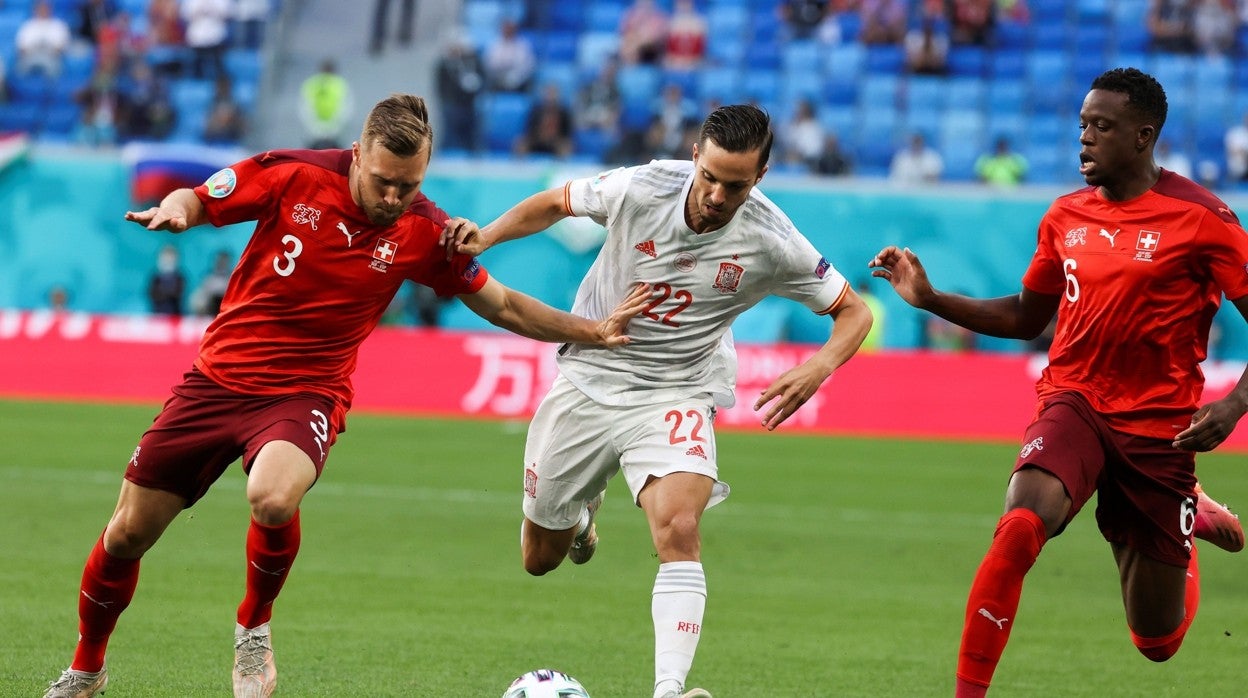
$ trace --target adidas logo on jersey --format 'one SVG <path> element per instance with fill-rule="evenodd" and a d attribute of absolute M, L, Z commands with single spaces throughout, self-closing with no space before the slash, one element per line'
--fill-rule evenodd
<path fill-rule="evenodd" d="M 686 451 L 684 455 L 691 456 L 696 456 L 706 460 L 707 458 L 706 454 L 701 445 L 696 445 Z"/>
<path fill-rule="evenodd" d="M 655 245 L 652 240 L 649 240 L 635 245 L 635 249 L 652 258 L 657 258 L 657 253 Z"/>

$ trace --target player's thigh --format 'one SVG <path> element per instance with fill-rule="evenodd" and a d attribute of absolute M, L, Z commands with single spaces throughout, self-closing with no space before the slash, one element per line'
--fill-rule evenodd
<path fill-rule="evenodd" d="M 1097 521 L 1103 536 L 1113 544 L 1126 547 L 1152 559 L 1185 570 L 1190 560 L 1196 514 L 1196 504 L 1193 491 L 1195 484 L 1195 458 L 1193 453 L 1174 449 L 1169 440 L 1118 434 L 1115 443 L 1116 449 L 1107 467 L 1107 475 L 1098 492 Z"/>
<path fill-rule="evenodd" d="M 526 518 L 546 529 L 561 530 L 571 528 L 578 522 L 584 504 L 604 489 L 619 467 L 619 455 L 612 434 L 615 410 L 595 403 L 560 377 L 537 409 L 530 423 L 525 449 L 523 510 Z"/>
<path fill-rule="evenodd" d="M 640 505 L 640 494 L 650 483 L 675 473 L 693 473 L 708 477 L 713 487 L 704 506 L 712 506 L 725 498 L 730 488 L 718 479 L 717 448 L 714 426 L 714 407 L 710 396 L 700 396 L 679 401 L 630 408 L 616 429 L 622 441 L 621 467 L 634 500 Z"/>
<path fill-rule="evenodd" d="M 1034 511 L 1044 519 L 1052 535 L 1060 533 L 1095 493 L 1101 481 L 1106 462 L 1106 451 L 1111 437 L 1108 429 L 1082 397 L 1072 393 L 1054 396 L 1046 400 L 1035 420 L 1027 427 L 1010 486 L 1007 492 L 1007 508 L 1025 507 Z M 1049 474 L 1058 480 L 1064 493 L 1044 487 L 1022 487 L 1029 481 L 1046 483 L 1043 479 L 1020 477 L 1020 472 L 1035 468 Z"/>
<path fill-rule="evenodd" d="M 105 549 L 114 556 L 131 559 L 142 556 L 160 537 L 169 525 L 186 506 L 186 500 L 180 495 L 163 490 L 144 487 L 124 479 L 117 504 L 106 530 L 104 538 Z"/>

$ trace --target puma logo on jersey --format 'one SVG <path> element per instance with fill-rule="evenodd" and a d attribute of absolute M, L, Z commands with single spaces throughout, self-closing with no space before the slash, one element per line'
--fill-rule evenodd
<path fill-rule="evenodd" d="M 656 246 L 652 240 L 649 240 L 635 245 L 635 249 L 652 258 L 657 258 Z"/>
<path fill-rule="evenodd" d="M 340 231 L 347 237 L 348 247 L 350 247 L 354 236 L 359 234 L 360 230 L 353 233 L 349 231 L 343 222 L 338 222 L 337 226 Z"/>
<path fill-rule="evenodd" d="M 707 460 L 707 457 L 704 450 L 701 445 L 696 445 L 686 451 L 684 455 L 691 456 L 695 456 Z"/>
<path fill-rule="evenodd" d="M 988 611 L 984 608 L 980 608 L 977 613 L 984 617 L 997 626 L 999 630 L 1004 630 L 1004 624 L 1008 622 L 1008 618 L 997 619 Z"/>
<path fill-rule="evenodd" d="M 1116 235 L 1119 233 L 1120 229 L 1116 229 L 1112 234 L 1105 229 L 1101 227 L 1099 234 L 1102 237 L 1106 238 L 1109 242 L 1112 248 L 1114 247 Z"/>

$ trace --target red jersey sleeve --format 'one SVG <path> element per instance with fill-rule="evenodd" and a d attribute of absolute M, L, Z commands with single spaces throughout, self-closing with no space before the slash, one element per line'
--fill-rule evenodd
<path fill-rule="evenodd" d="M 1228 299 L 1235 300 L 1248 295 L 1248 233 L 1237 223 L 1209 212 L 1203 216 L 1196 234 L 1200 258 L 1199 265 L 1208 268 L 1215 281 Z"/>
<path fill-rule="evenodd" d="M 260 159 L 264 155 L 257 155 L 222 169 L 215 173 L 204 183 L 193 189 L 204 206 L 209 222 L 218 227 L 244 221 L 257 220 L 273 209 L 277 196 L 284 188 L 292 170 L 279 167 L 267 167 L 261 164 Z"/>

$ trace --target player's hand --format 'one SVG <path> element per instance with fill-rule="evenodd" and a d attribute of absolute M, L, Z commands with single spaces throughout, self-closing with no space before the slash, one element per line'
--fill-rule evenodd
<path fill-rule="evenodd" d="M 912 306 L 922 308 L 926 298 L 934 293 L 933 289 L 923 266 L 915 253 L 908 248 L 899 248 L 895 246 L 888 246 L 881 250 L 868 264 L 873 277 L 886 279 L 900 297 Z"/>
<path fill-rule="evenodd" d="M 1228 437 L 1245 412 L 1237 406 L 1237 402 L 1224 398 L 1200 407 L 1193 416 L 1189 427 L 1178 434 L 1173 441 L 1173 446 L 1181 450 L 1201 452 L 1213 450 Z"/>
<path fill-rule="evenodd" d="M 753 407 L 756 412 L 765 407 L 768 408 L 762 418 L 762 425 L 770 431 L 776 428 L 801 407 L 812 397 L 829 374 L 805 362 L 785 372 L 760 394 Z"/>
<path fill-rule="evenodd" d="M 439 244 L 444 247 L 448 262 L 456 254 L 464 254 L 475 257 L 481 254 L 489 245 L 484 239 L 478 226 L 475 222 L 462 218 L 450 218 L 439 235 Z"/>
<path fill-rule="evenodd" d="M 599 345 L 615 348 L 631 342 L 631 338 L 624 333 L 630 320 L 650 304 L 651 285 L 647 283 L 638 283 L 634 288 L 614 309 L 611 314 L 598 325 Z"/>
<path fill-rule="evenodd" d="M 186 212 L 167 209 L 156 206 L 142 211 L 128 211 L 125 215 L 125 220 L 137 223 L 144 226 L 149 230 L 158 230 L 176 233 L 185 232 L 188 228 L 188 224 Z"/>

